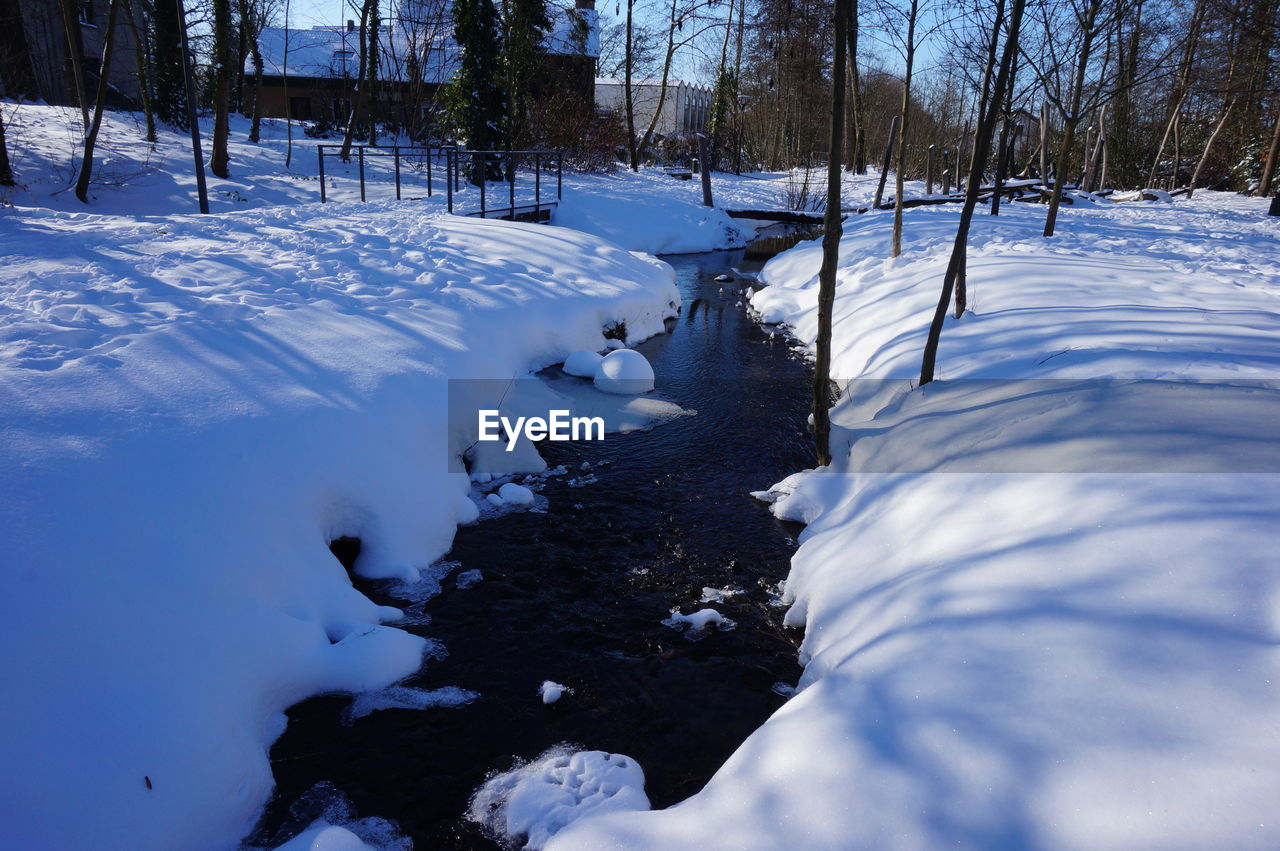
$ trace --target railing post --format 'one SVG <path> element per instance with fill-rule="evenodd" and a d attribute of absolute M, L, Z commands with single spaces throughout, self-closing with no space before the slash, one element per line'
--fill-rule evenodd
<path fill-rule="evenodd" d="M 446 149 L 446 179 L 447 201 L 447 210 L 451 215 L 453 212 L 453 208 L 454 180 L 453 175 L 455 166 L 454 161 L 455 150 L 451 148 Z"/>
<path fill-rule="evenodd" d="M 427 161 L 427 184 L 428 196 L 429 198 L 433 195 L 432 178 L 432 168 L 433 150 L 430 146 L 426 148 L 427 153 L 426 157 Z"/>
<path fill-rule="evenodd" d="M 479 153 L 473 153 L 472 160 L 474 169 L 478 159 L 479 163 L 479 180 L 481 211 L 481 218 L 487 218 L 486 194 L 487 174 L 487 164 L 484 159 L 484 155 Z"/>
<path fill-rule="evenodd" d="M 927 150 L 926 169 L 926 195 L 933 196 L 934 180 L 934 168 L 936 149 L 936 145 L 930 145 Z"/>
<path fill-rule="evenodd" d="M 318 154 L 320 190 L 321 203 L 326 203 L 326 186 L 324 164 L 324 145 L 317 145 Z"/>
<path fill-rule="evenodd" d="M 518 162 L 518 158 L 514 152 L 509 151 L 508 156 L 509 162 L 507 163 L 509 178 L 509 220 L 515 221 L 515 193 L 516 171 Z"/>
<path fill-rule="evenodd" d="M 361 202 L 365 202 L 366 198 L 365 187 L 365 176 L 364 147 L 362 144 L 358 149 L 359 172 L 360 198 Z"/>
<path fill-rule="evenodd" d="M 400 150 L 399 146 L 393 146 L 393 150 L 395 171 L 396 200 L 401 200 L 401 173 Z"/>
<path fill-rule="evenodd" d="M 563 153 L 557 153 L 557 201 L 562 200 L 562 183 L 563 161 Z"/>
<path fill-rule="evenodd" d="M 534 219 L 535 223 L 540 222 L 540 185 L 541 155 L 538 151 L 534 153 L 535 170 L 535 215 Z"/>

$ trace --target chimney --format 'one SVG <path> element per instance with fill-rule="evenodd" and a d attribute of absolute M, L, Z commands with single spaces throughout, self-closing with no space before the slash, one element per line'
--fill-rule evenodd
<path fill-rule="evenodd" d="M 346 23 L 346 32 L 350 33 L 354 32 L 355 28 L 355 21 L 349 18 Z"/>

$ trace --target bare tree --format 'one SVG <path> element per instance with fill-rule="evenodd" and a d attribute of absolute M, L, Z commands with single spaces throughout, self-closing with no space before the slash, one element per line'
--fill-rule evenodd
<path fill-rule="evenodd" d="M 137 25 L 135 0 L 126 0 L 124 12 L 134 43 L 135 70 L 138 76 L 139 90 L 144 113 L 146 132 L 145 140 L 153 144 L 158 141 L 157 130 L 152 102 L 151 87 L 152 83 L 144 48 L 145 43 L 141 36 L 141 28 Z"/>
<path fill-rule="evenodd" d="M 833 16 L 834 29 L 830 134 L 830 144 L 827 163 L 827 192 L 818 297 L 818 322 L 812 408 L 818 466 L 831 464 L 829 408 L 831 349 L 836 270 L 839 258 L 839 243 L 842 236 L 841 207 L 843 144 L 844 140 L 847 28 L 849 19 L 848 0 L 835 0 Z"/>
<path fill-rule="evenodd" d="M 67 49 L 67 59 L 71 74 L 74 91 L 81 112 L 83 126 L 86 134 L 90 127 L 90 118 L 83 73 L 82 50 L 79 27 L 79 14 L 75 0 L 61 0 L 60 6 Z"/>
<path fill-rule="evenodd" d="M 961 289 L 957 288 L 957 282 L 964 286 L 968 234 L 977 205 L 982 173 L 979 163 L 984 162 L 989 154 L 997 113 L 1007 85 L 1014 56 L 1018 50 L 1025 0 L 1012 0 L 1002 58 L 976 131 L 965 200 L 938 304 L 930 326 L 923 355 L 920 379 L 921 386 L 934 380 L 937 354 L 942 330 L 954 290 L 956 297 L 956 315 L 961 315 L 965 308 Z M 996 0 L 995 16 L 992 26 L 989 55 L 984 82 L 990 80 L 993 62 L 1004 17 L 1004 0 Z"/>
<path fill-rule="evenodd" d="M 97 137 L 101 127 L 107 94 L 109 86 L 108 79 L 113 56 L 118 12 L 123 0 L 111 0 L 109 8 L 101 63 L 93 116 L 89 128 L 84 137 L 82 161 L 75 189 L 75 195 L 83 203 L 88 203 L 88 191 L 93 169 L 93 156 Z"/>

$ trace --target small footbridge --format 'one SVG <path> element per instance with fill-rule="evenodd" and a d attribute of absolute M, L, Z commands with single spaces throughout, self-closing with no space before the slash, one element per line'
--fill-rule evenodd
<path fill-rule="evenodd" d="M 449 214 L 472 217 L 548 223 L 563 195 L 563 153 L 549 150 L 473 150 L 457 146 L 391 146 L 351 145 L 345 157 L 341 145 L 317 144 L 320 202 L 347 201 L 442 199 Z"/>

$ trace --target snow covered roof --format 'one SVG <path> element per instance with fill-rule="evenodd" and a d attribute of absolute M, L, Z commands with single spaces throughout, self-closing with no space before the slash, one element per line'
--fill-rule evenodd
<path fill-rule="evenodd" d="M 666 88 L 673 89 L 684 87 L 699 90 L 711 91 L 712 87 L 704 84 L 676 79 L 668 79 Z M 632 87 L 659 87 L 663 84 L 661 78 L 632 78 Z M 594 82 L 596 86 L 625 86 L 625 80 L 620 78 L 609 78 L 597 77 Z"/>
<path fill-rule="evenodd" d="M 359 72 L 360 36 L 358 28 L 343 26 L 317 26 L 310 29 L 265 28 L 259 37 L 265 75 L 277 76 L 306 77 L 338 78 L 357 76 Z M 416 19 L 400 18 L 386 21 L 379 35 L 380 79 L 409 81 L 412 56 L 416 57 L 424 82 L 445 83 L 457 68 L 460 49 L 452 37 L 452 24 L 447 9 L 432 18 Z M 598 12 L 552 6 L 550 10 L 552 29 L 545 41 L 548 52 L 555 55 L 583 55 L 595 58 L 599 53 Z M 253 61 L 247 58 L 245 73 L 253 73 Z"/>

